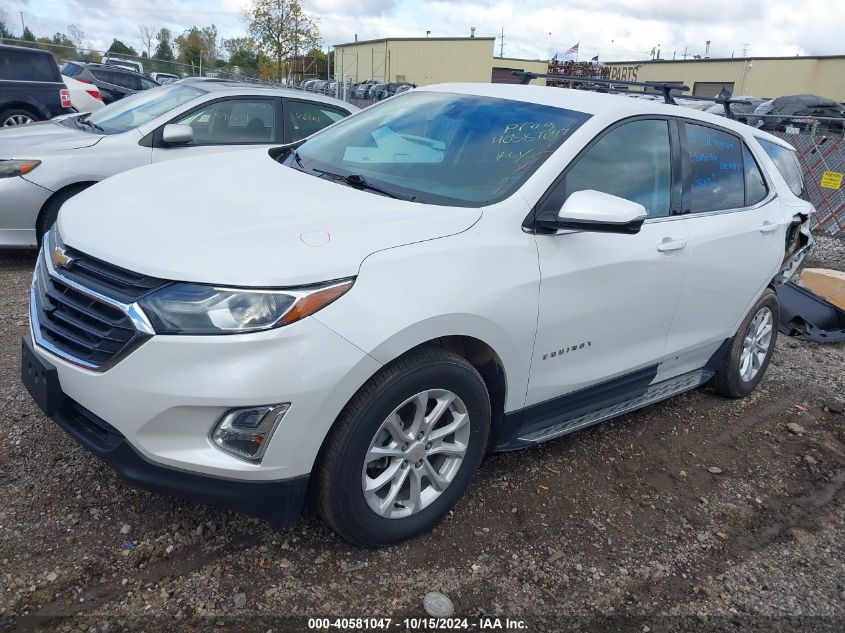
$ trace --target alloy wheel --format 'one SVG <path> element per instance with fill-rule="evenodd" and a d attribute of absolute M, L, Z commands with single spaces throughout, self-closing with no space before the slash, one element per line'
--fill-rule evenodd
<path fill-rule="evenodd" d="M 33 122 L 32 118 L 26 115 L 18 114 L 8 117 L 3 123 L 3 127 L 9 127 L 27 124 Z"/>
<path fill-rule="evenodd" d="M 364 460 L 362 475 L 362 488 L 366 502 L 375 513 L 385 518 L 393 519 L 404 518 L 420 512 L 440 497 L 457 475 L 468 448 L 470 436 L 470 419 L 465 404 L 456 394 L 447 390 L 433 389 L 418 393 L 397 406 L 381 425 L 370 444 Z"/>
<path fill-rule="evenodd" d="M 763 307 L 756 314 L 750 324 L 744 339 L 740 358 L 739 371 L 742 382 L 750 382 L 757 376 L 767 356 L 771 343 L 774 324 L 772 311 L 767 307 Z"/>

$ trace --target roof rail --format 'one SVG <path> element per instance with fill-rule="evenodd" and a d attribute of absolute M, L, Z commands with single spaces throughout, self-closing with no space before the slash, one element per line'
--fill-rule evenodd
<path fill-rule="evenodd" d="M 683 84 L 675 83 L 653 82 L 620 81 L 608 79 L 592 77 L 579 77 L 555 74 L 544 74 L 521 71 L 513 71 L 513 75 L 521 78 L 521 84 L 525 85 L 534 79 L 542 78 L 560 81 L 594 84 L 598 86 L 606 86 L 604 92 L 615 86 L 637 86 L 650 88 L 662 92 L 665 103 L 670 104 L 676 103 L 670 92 L 674 90 L 681 91 L 688 91 L 689 87 Z M 593 89 L 603 91 L 599 87 Z"/>
<path fill-rule="evenodd" d="M 731 98 L 731 94 L 724 87 L 716 97 L 690 96 L 683 96 L 682 98 L 686 100 L 707 101 L 722 105 L 723 105 L 726 118 L 733 120 L 737 119 L 730 106 L 733 104 L 752 105 L 752 102 L 748 100 L 738 99 Z"/>

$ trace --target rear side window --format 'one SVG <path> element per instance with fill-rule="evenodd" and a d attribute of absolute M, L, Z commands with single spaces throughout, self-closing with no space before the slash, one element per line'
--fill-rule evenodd
<path fill-rule="evenodd" d="M 740 208 L 745 206 L 745 175 L 743 165 L 743 149 L 741 140 L 732 134 L 708 127 L 685 123 L 686 156 L 690 171 L 690 187 L 685 208 L 694 213 Z"/>
<path fill-rule="evenodd" d="M 795 195 L 801 197 L 805 194 L 805 190 L 802 171 L 798 158 L 795 152 L 780 145 L 758 138 L 760 145 L 773 161 L 789 187 Z"/>
<path fill-rule="evenodd" d="M 82 72 L 83 68 L 75 64 L 68 62 L 63 67 L 61 71 L 62 74 L 69 77 L 74 77 L 78 75 Z"/>
<path fill-rule="evenodd" d="M 743 158 L 745 177 L 745 206 L 752 206 L 765 199 L 768 191 L 763 175 L 756 161 L 747 146 L 743 142 Z"/>
<path fill-rule="evenodd" d="M 58 69 L 54 59 L 51 55 L 4 49 L 0 55 L 0 80 L 34 81 L 39 82 L 57 82 L 61 81 Z"/>
<path fill-rule="evenodd" d="M 285 105 L 285 118 L 287 142 L 292 142 L 300 140 L 347 116 L 347 113 L 322 104 L 297 101 L 287 101 Z"/>

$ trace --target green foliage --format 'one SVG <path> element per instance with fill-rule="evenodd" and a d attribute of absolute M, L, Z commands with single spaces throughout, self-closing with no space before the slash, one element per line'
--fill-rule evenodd
<path fill-rule="evenodd" d="M 165 61 L 174 61 L 174 55 L 172 47 L 172 35 L 168 28 L 161 28 L 156 36 L 157 45 L 153 56 L 157 59 Z"/>
<path fill-rule="evenodd" d="M 181 63 L 199 68 L 200 64 L 204 67 L 214 67 L 217 59 L 217 43 L 218 33 L 215 24 L 201 29 L 195 25 L 176 38 L 175 42 L 178 50 L 178 59 Z"/>
<path fill-rule="evenodd" d="M 286 69 L 284 61 L 288 58 L 300 56 L 303 51 L 321 46 L 321 38 L 317 18 L 305 12 L 302 8 L 299 0 L 253 0 L 248 14 L 249 32 L 262 52 L 272 61 L 272 66 L 268 63 L 262 64 L 261 74 L 265 76 L 270 71 L 278 74 L 272 78 L 281 79 Z"/>
<path fill-rule="evenodd" d="M 4 10 L 0 9 L 0 38 L 12 38 L 13 35 L 7 23 L 8 17 Z"/>
<path fill-rule="evenodd" d="M 137 52 L 133 47 L 128 46 L 118 39 L 114 39 L 107 52 L 112 53 L 126 55 L 134 57 L 137 57 Z"/>
<path fill-rule="evenodd" d="M 259 67 L 259 51 L 254 40 L 250 37 L 237 37 L 223 40 L 223 47 L 228 54 L 228 65 L 257 70 Z"/>

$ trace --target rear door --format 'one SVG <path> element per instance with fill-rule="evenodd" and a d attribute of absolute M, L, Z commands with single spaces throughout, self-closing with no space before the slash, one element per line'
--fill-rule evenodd
<path fill-rule="evenodd" d="M 178 158 L 239 150 L 254 147 L 270 147 L 282 142 L 282 124 L 279 98 L 262 96 L 234 96 L 212 100 L 168 122 L 189 125 L 194 129 L 194 141 L 188 144 L 168 145 L 161 142 L 163 126 L 154 132 L 152 163 Z"/>
<path fill-rule="evenodd" d="M 680 121 L 680 136 L 684 170 L 683 216 L 672 221 L 686 224 L 689 233 L 690 253 L 686 282 L 676 316 L 667 340 L 667 353 L 678 355 L 681 365 L 678 372 L 702 367 L 701 359 L 717 349 L 721 342 L 733 335 L 736 327 L 752 304 L 778 271 L 782 260 L 788 218 L 752 151 L 742 138 L 723 128 L 695 121 Z M 682 366 L 686 357 L 688 366 Z"/>

